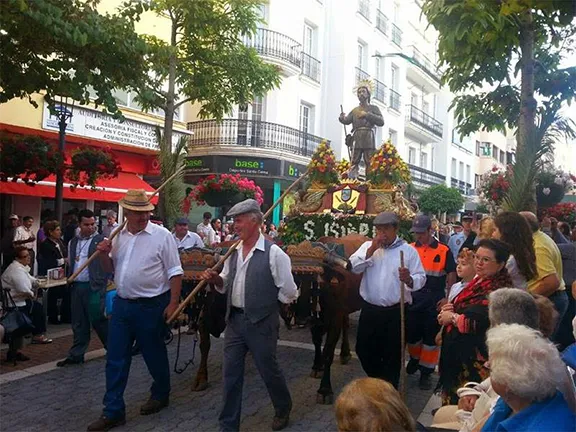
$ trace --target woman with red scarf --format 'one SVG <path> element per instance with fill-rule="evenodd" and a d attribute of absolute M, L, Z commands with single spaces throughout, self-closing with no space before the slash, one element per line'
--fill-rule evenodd
<path fill-rule="evenodd" d="M 453 302 L 443 306 L 438 318 L 439 323 L 444 326 L 443 341 L 439 366 L 443 405 L 458 403 L 458 397 L 455 391 L 469 381 L 480 382 L 489 376 L 489 371 L 483 366 L 488 357 L 485 341 L 486 333 L 489 327 L 488 306 L 488 296 L 491 292 L 504 287 L 512 287 L 512 282 L 506 268 L 506 263 L 510 254 L 506 244 L 500 241 L 492 239 L 480 240 L 477 246 L 474 259 L 476 274 L 475 278 L 457 295 Z"/>

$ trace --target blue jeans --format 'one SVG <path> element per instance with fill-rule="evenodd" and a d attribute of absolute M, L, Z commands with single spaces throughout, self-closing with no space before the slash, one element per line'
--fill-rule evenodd
<path fill-rule="evenodd" d="M 562 320 L 567 311 L 569 303 L 568 295 L 565 290 L 560 291 L 558 290 L 548 297 L 550 301 L 554 304 L 555 308 L 559 315 L 555 329 L 553 334 L 550 339 L 555 343 L 559 342 L 556 339 L 559 327 Z"/>
<path fill-rule="evenodd" d="M 104 415 L 111 419 L 120 417 L 125 415 L 125 406 L 123 394 L 126 387 L 132 358 L 132 347 L 135 341 L 139 344 L 143 358 L 154 381 L 151 387 L 151 399 L 162 401 L 168 399 L 170 391 L 170 372 L 166 347 L 164 341 L 166 329 L 163 313 L 170 300 L 170 291 L 151 299 L 133 300 L 127 300 L 117 296 L 114 300 L 113 313 L 110 321 L 107 352 L 106 373 L 106 393 L 104 397 Z"/>

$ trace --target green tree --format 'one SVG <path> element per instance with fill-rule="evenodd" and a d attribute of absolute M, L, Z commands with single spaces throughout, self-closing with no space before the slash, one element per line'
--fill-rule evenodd
<path fill-rule="evenodd" d="M 576 94 L 576 67 L 560 67 L 563 57 L 573 53 L 571 46 L 576 30 L 573 24 L 574 12 L 572 2 L 561 0 L 509 0 L 489 1 L 467 0 L 424 0 L 422 9 L 429 22 L 439 33 L 438 53 L 441 67 L 445 67 L 443 82 L 457 95 L 452 104 L 461 135 L 466 135 L 482 129 L 505 131 L 507 127 L 516 130 L 517 144 L 517 163 L 514 170 L 516 186 L 511 188 L 509 202 L 529 208 L 534 206 L 534 173 L 541 168 L 542 157 L 550 148 L 547 137 L 548 129 L 554 125 L 569 126 L 562 131 L 573 134 L 570 123 L 558 123 L 558 113 L 565 103 L 571 103 Z"/>
<path fill-rule="evenodd" d="M 122 15 L 101 14 L 96 9 L 100 0 L 1 0 L 0 5 L 0 95 L 0 104 L 15 98 L 26 98 L 36 107 L 36 102 L 31 99 L 32 94 L 44 91 L 48 103 L 53 107 L 55 95 L 67 96 L 83 104 L 90 103 L 90 89 L 96 94 L 95 102 L 117 117 L 121 116 L 113 96 L 114 88 L 136 88 L 142 86 L 142 80 L 147 79 L 146 53 L 148 48 L 144 40 L 135 33 L 133 23 L 134 16 L 129 13 Z"/>
<path fill-rule="evenodd" d="M 220 119 L 232 110 L 234 104 L 244 104 L 253 100 L 255 96 L 262 96 L 281 83 L 278 67 L 264 63 L 255 50 L 245 45 L 244 38 L 255 34 L 257 25 L 260 21 L 259 8 L 263 5 L 263 0 L 157 0 L 146 3 L 139 0 L 131 0 L 123 6 L 129 14 L 138 13 L 138 8 L 144 7 L 170 22 L 169 41 L 149 35 L 146 38 L 152 54 L 147 58 L 152 77 L 151 82 L 139 91 L 139 101 L 145 110 L 160 109 L 165 113 L 163 146 L 171 146 L 175 111 L 185 103 L 199 104 L 199 117 Z M 168 207 L 165 203 L 165 196 L 161 194 L 158 211 L 162 217 L 166 216 Z M 161 172 L 165 179 L 174 172 L 161 162 Z"/>
<path fill-rule="evenodd" d="M 435 215 L 439 215 L 443 213 L 456 213 L 461 209 L 465 201 L 461 194 L 457 189 L 448 187 L 443 184 L 440 184 L 429 187 L 421 192 L 418 202 L 420 209 L 423 213 L 431 213 Z"/>

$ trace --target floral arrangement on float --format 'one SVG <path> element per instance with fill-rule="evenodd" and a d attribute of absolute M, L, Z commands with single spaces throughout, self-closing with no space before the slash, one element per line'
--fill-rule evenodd
<path fill-rule="evenodd" d="M 510 183 L 512 175 L 512 171 L 511 166 L 508 166 L 506 170 L 503 170 L 494 165 L 491 170 L 483 174 L 480 178 L 478 184 L 478 193 L 482 201 L 491 213 L 497 213 L 498 209 L 500 208 L 507 193 L 510 188 Z"/>
<path fill-rule="evenodd" d="M 546 169 L 539 172 L 536 176 L 536 196 L 538 207 L 551 207 L 561 202 L 567 192 L 568 193 L 573 189 L 576 179 L 574 176 L 559 169 Z"/>
<path fill-rule="evenodd" d="M 102 149 L 100 148 L 86 146 L 73 151 L 71 158 L 71 164 L 68 168 L 66 174 L 66 179 L 72 183 L 72 188 L 89 186 L 95 190 L 98 179 L 108 179 L 117 177 L 121 167 L 119 162 L 115 157 L 109 148 Z"/>
<path fill-rule="evenodd" d="M 283 244 L 298 244 L 304 240 L 312 241 L 321 237 L 328 236 L 340 238 L 349 234 L 356 233 L 370 237 L 375 236 L 375 229 L 373 225 L 374 215 L 349 215 L 341 213 L 319 213 L 317 214 L 302 214 L 289 217 L 281 229 L 279 234 Z M 411 220 L 401 220 L 400 225 L 399 235 L 407 241 L 413 241 L 410 234 Z"/>
<path fill-rule="evenodd" d="M 38 136 L 19 136 L 3 135 L 0 140 L 2 156 L 0 163 L 0 181 L 16 181 L 20 180 L 29 185 L 33 185 L 51 175 L 55 175 L 62 172 L 67 182 L 71 183 L 72 190 L 78 187 L 90 187 L 96 190 L 98 180 L 117 177 L 121 167 L 119 162 L 109 148 L 104 149 L 88 146 L 75 150 L 72 154 L 70 163 L 66 163 L 63 154 L 56 149 L 54 145 Z"/>
<path fill-rule="evenodd" d="M 219 207 L 233 205 L 243 200 L 250 198 L 255 199 L 259 204 L 263 204 L 263 191 L 255 182 L 237 174 L 223 174 L 219 175 L 210 175 L 201 180 L 189 193 L 185 200 L 184 206 L 189 206 L 192 200 L 199 205 L 208 205 L 214 207 Z"/>
<path fill-rule="evenodd" d="M 370 161 L 370 168 L 367 177 L 372 186 L 378 189 L 392 189 L 393 186 L 411 183 L 411 176 L 409 166 L 403 161 L 394 145 L 388 140 L 374 153 Z"/>
<path fill-rule="evenodd" d="M 40 181 L 64 168 L 64 160 L 62 154 L 55 150 L 52 145 L 41 138 L 37 136 L 13 136 L 3 135 L 0 139 L 0 145 L 2 156 L 0 159 L 0 181 L 16 181 L 20 180 L 27 184 L 32 185 Z"/>
<path fill-rule="evenodd" d="M 571 224 L 576 223 L 576 202 L 567 202 L 563 203 L 559 203 L 553 206 L 546 209 L 546 214 L 547 216 L 556 218 L 558 221 L 565 222 Z"/>
<path fill-rule="evenodd" d="M 348 172 L 350 171 L 351 165 L 349 161 L 345 159 L 340 160 L 336 165 L 336 170 L 341 179 L 347 179 L 348 177 Z"/>
<path fill-rule="evenodd" d="M 308 168 L 309 177 L 312 189 L 325 189 L 328 185 L 337 184 L 339 180 L 336 159 L 333 151 L 327 140 L 323 140 L 319 145 L 312 156 Z"/>

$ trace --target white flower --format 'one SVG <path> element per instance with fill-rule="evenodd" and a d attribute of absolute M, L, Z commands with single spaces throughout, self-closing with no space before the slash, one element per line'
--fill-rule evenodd
<path fill-rule="evenodd" d="M 305 232 L 305 236 L 306 240 L 310 240 L 314 239 L 314 231 L 313 229 L 315 224 L 313 220 L 309 220 L 305 222 L 303 227 Z"/>
<path fill-rule="evenodd" d="M 550 188 L 543 188 L 542 193 L 543 191 L 543 194 L 547 196 L 549 195 L 551 191 Z"/>
<path fill-rule="evenodd" d="M 556 177 L 554 181 L 555 184 L 558 185 L 562 185 L 564 183 L 564 179 L 563 181 L 562 177 Z"/>
<path fill-rule="evenodd" d="M 370 229 L 368 224 L 363 222 L 359 224 L 359 234 L 366 236 L 368 236 Z"/>

